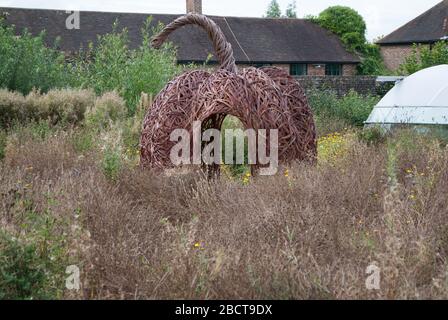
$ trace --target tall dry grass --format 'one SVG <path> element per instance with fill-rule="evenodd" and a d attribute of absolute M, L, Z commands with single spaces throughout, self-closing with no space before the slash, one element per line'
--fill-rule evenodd
<path fill-rule="evenodd" d="M 236 179 L 205 180 L 201 173 L 195 172 L 160 175 L 128 165 L 123 167 L 115 180 L 108 180 L 101 169 L 101 157 L 95 149 L 79 154 L 73 144 L 70 132 L 57 132 L 44 140 L 10 139 L 0 171 L 1 217 L 2 230 L 19 233 L 24 200 L 38 213 L 50 212 L 60 222 L 54 232 L 65 234 L 66 257 L 82 268 L 83 289 L 79 293 L 64 291 L 64 297 L 96 299 L 102 298 L 149 299 L 362 299 L 366 298 L 393 299 L 448 298 L 447 275 L 448 235 L 448 151 L 431 140 L 404 133 L 379 146 L 369 146 L 353 140 L 350 149 L 335 162 L 325 162 L 315 166 L 296 164 L 274 177 L 251 177 L 248 185 Z M 381 268 L 381 289 L 373 292 L 366 289 L 366 268 L 374 262 Z"/>

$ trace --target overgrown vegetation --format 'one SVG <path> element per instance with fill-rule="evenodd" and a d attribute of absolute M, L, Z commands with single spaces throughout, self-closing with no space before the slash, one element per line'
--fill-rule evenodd
<path fill-rule="evenodd" d="M 373 133 L 360 140 L 356 129 L 319 137 L 319 160 L 317 166 L 293 164 L 272 177 L 243 177 L 223 176 L 217 180 L 207 180 L 201 172 L 176 170 L 162 174 L 140 169 L 137 165 L 138 153 L 129 152 L 123 133 L 129 119 L 112 121 L 107 127 L 96 122 L 65 130 L 47 125 L 30 124 L 9 130 L 4 160 L 0 162 L 1 267 L 0 291 L 3 298 L 57 298 L 241 299 L 377 298 L 381 299 L 448 298 L 446 273 L 448 248 L 446 237 L 448 150 L 440 140 L 408 130 L 401 131 L 378 142 Z M 81 267 L 81 291 L 65 290 L 65 269 L 69 264 Z M 365 288 L 366 268 L 374 262 L 381 268 L 381 290 L 373 292 Z M 89 140 L 88 147 L 79 148 L 83 140 Z"/>
<path fill-rule="evenodd" d="M 361 63 L 358 67 L 358 73 L 364 75 L 377 75 L 387 73 L 381 56 L 379 47 L 373 43 L 369 43 L 366 38 L 366 32 L 367 28 L 364 18 L 355 10 L 349 7 L 341 6 L 332 6 L 321 12 L 317 17 L 309 16 L 307 18 L 337 35 L 349 50 L 357 54 L 361 57 Z"/>
<path fill-rule="evenodd" d="M 386 136 L 378 127 L 361 132 L 359 128 L 376 102 L 377 97 L 363 97 L 353 92 L 339 99 L 333 92 L 310 92 L 309 99 L 318 120 L 318 161 L 316 165 L 290 164 L 273 177 L 252 177 L 245 166 L 230 168 L 218 179 L 208 180 L 198 168 L 172 170 L 162 173 L 139 168 L 138 138 L 147 102 L 136 103 L 138 90 L 150 93 L 159 89 L 177 66 L 161 67 L 172 59 L 169 47 L 159 55 L 149 49 L 128 49 L 127 35 L 125 31 L 100 38 L 100 46 L 90 51 L 96 59 L 73 62 L 77 86 L 95 89 L 83 91 L 63 88 L 48 90 L 48 95 L 32 89 L 27 95 L 0 90 L 0 299 L 50 299 L 54 298 L 115 299 L 397 299 L 448 298 L 448 239 L 446 235 L 448 228 L 448 153 L 446 131 L 433 134 L 417 134 L 415 130 L 402 130 Z M 371 292 L 365 288 L 366 268 L 374 262 L 381 270 L 381 290 Z M 65 288 L 67 266 L 78 266 L 81 271 L 81 289 L 77 291 Z M 230 117 L 224 125 L 229 128 L 239 127 Z M 139 65 L 142 73 L 131 74 Z"/>
<path fill-rule="evenodd" d="M 308 93 L 308 99 L 317 119 L 317 126 L 320 134 L 324 134 L 332 132 L 339 131 L 344 128 L 353 126 L 356 127 L 362 127 L 370 114 L 373 108 L 379 102 L 379 97 L 375 96 L 363 96 L 354 91 L 351 91 L 343 97 L 338 97 L 334 91 L 328 90 L 314 90 Z"/>
<path fill-rule="evenodd" d="M 1 16 L 0 17 L 0 88 L 5 88 L 27 94 L 34 88 L 38 88 L 44 92 L 52 88 L 60 88 L 64 87 L 69 83 L 70 77 L 67 71 L 64 60 L 64 55 L 55 49 L 56 45 L 52 48 L 46 46 L 44 32 L 36 36 L 31 35 L 27 30 L 24 30 L 19 37 L 16 37 L 14 28 L 5 25 Z"/>
<path fill-rule="evenodd" d="M 74 73 L 72 82 L 75 87 L 92 88 L 98 96 L 109 91 L 115 91 L 126 100 L 130 115 L 134 113 L 142 92 L 155 96 L 173 76 L 179 72 L 173 47 L 169 44 L 164 45 L 162 49 L 158 50 L 151 48 L 150 43 L 151 35 L 159 29 L 150 28 L 152 19 L 148 19 L 142 29 L 142 44 L 137 48 L 133 49 L 126 28 L 120 31 L 117 21 L 114 26 L 112 33 L 98 37 L 98 46 L 91 46 L 87 52 L 81 53 L 72 66 Z"/>
<path fill-rule="evenodd" d="M 49 121 L 53 125 L 73 125 L 81 122 L 84 118 L 85 111 L 93 106 L 95 99 L 94 92 L 87 90 L 54 89 L 45 94 L 34 91 L 30 92 L 26 97 L 16 92 L 11 92 L 0 88 L 0 128 L 7 129 L 13 127 L 16 123 L 23 124 L 29 122 Z"/>
<path fill-rule="evenodd" d="M 412 74 L 423 69 L 434 66 L 444 64 L 448 64 L 448 41 L 440 41 L 432 46 L 426 45 L 414 45 L 413 51 L 411 55 L 406 58 L 404 63 L 400 67 L 398 73 L 406 75 Z"/>
<path fill-rule="evenodd" d="M 126 29 L 120 30 L 118 22 L 114 25 L 113 32 L 99 37 L 96 46 L 90 45 L 86 50 L 82 50 L 66 62 L 62 53 L 45 45 L 45 32 L 37 36 L 33 36 L 25 30 L 20 37 L 16 37 L 14 28 L 3 24 L 0 18 L 0 83 L 0 87 L 21 93 L 26 95 L 33 90 L 45 93 L 51 89 L 58 88 L 82 88 L 92 90 L 98 95 L 114 90 L 125 99 L 129 115 L 134 113 L 139 99 L 142 92 L 153 95 L 159 92 L 166 82 L 179 72 L 179 68 L 175 62 L 175 49 L 168 44 L 159 50 L 152 49 L 149 44 L 151 34 L 161 27 L 151 28 L 151 18 L 142 27 L 142 44 L 136 48 L 131 48 L 131 43 Z"/>

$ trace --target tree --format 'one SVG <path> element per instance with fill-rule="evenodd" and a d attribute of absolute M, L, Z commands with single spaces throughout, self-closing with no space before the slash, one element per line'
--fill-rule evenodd
<path fill-rule="evenodd" d="M 367 27 L 363 17 L 358 12 L 351 8 L 342 6 L 334 6 L 326 9 L 318 15 L 318 23 L 323 27 L 331 31 L 340 37 L 343 42 L 348 46 L 348 48 L 354 51 L 359 50 L 366 42 L 366 38 L 365 36 Z"/>
<path fill-rule="evenodd" d="M 286 12 L 286 17 L 289 18 L 297 18 L 297 6 L 296 1 L 294 1 L 289 4 L 288 5 Z"/>
<path fill-rule="evenodd" d="M 358 72 L 363 75 L 380 75 L 380 74 L 384 75 L 388 73 L 384 64 L 381 54 L 379 46 L 373 43 L 366 43 L 362 49 L 361 56 L 362 61 L 358 68 Z"/>
<path fill-rule="evenodd" d="M 343 6 L 332 6 L 320 13 L 318 17 L 308 17 L 309 20 L 319 24 L 321 26 L 339 36 L 341 40 L 345 45 L 348 50 L 354 52 L 359 55 L 361 59 L 361 63 L 358 68 L 358 73 L 365 75 L 377 75 L 385 72 L 384 64 L 381 57 L 379 48 L 377 45 L 369 43 L 366 38 L 366 33 L 367 27 L 363 18 L 358 12 L 351 8 Z"/>
<path fill-rule="evenodd" d="M 281 16 L 281 11 L 280 6 L 277 0 L 272 0 L 270 3 L 266 12 L 266 17 L 269 18 L 280 18 Z"/>

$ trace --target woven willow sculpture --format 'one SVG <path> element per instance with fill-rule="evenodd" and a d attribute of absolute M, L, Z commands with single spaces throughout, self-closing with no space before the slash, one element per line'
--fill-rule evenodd
<path fill-rule="evenodd" d="M 237 69 L 231 45 L 227 41 L 222 31 L 213 21 L 203 15 L 189 14 L 179 18 L 167 26 L 151 43 L 154 48 L 160 48 L 172 32 L 186 25 L 197 25 L 206 30 L 213 44 L 220 67 L 214 72 L 199 70 L 186 72 L 169 82 L 156 98 L 145 117 L 141 139 L 141 166 L 160 169 L 169 168 L 173 166 L 170 160 L 170 152 L 175 143 L 170 141 L 170 135 L 173 130 L 181 128 L 192 132 L 193 121 L 202 121 L 202 131 L 211 128 L 220 129 L 224 119 L 228 114 L 237 117 L 246 129 L 278 129 L 279 155 L 280 165 L 294 160 L 305 161 L 314 161 L 316 154 L 316 136 L 313 116 L 302 88 L 285 70 L 274 67 Z"/>

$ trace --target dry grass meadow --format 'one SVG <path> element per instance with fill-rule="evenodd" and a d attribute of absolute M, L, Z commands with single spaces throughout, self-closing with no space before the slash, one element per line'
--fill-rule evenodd
<path fill-rule="evenodd" d="M 311 90 L 306 94 L 314 113 L 319 136 L 319 152 L 317 165 L 291 164 L 272 177 L 251 177 L 245 167 L 224 167 L 220 179 L 209 180 L 198 170 L 172 170 L 162 174 L 140 169 L 138 147 L 143 117 L 150 100 L 175 76 L 183 71 L 207 66 L 177 65 L 175 47 L 168 44 L 159 50 L 150 48 L 151 37 L 158 32 L 149 19 L 142 27 L 142 43 L 134 50 L 127 31 L 115 24 L 111 33 L 99 37 L 95 43 L 67 59 L 63 53 L 47 47 L 44 33 L 35 36 L 6 25 L 0 15 L 0 46 L 2 57 L 0 65 L 0 299 L 385 299 L 448 299 L 448 135 L 437 129 L 427 134 L 407 128 L 386 135 L 378 129 L 362 130 L 363 124 L 380 98 L 377 91 L 366 97 L 352 91 L 341 97 L 329 90 Z M 380 270 L 379 290 L 366 289 L 367 268 L 375 264 Z M 80 290 L 67 290 L 66 283 L 73 266 L 80 269 Z M 239 126 L 230 119 L 227 126 Z"/>
<path fill-rule="evenodd" d="M 4 298 L 148 299 L 397 299 L 448 298 L 448 198 L 448 151 L 439 139 L 404 130 L 375 143 L 367 143 L 357 131 L 349 130 L 321 137 L 319 141 L 319 163 L 315 166 L 296 164 L 282 170 L 277 176 L 263 177 L 223 174 L 219 180 L 206 180 L 200 172 L 172 172 L 162 175 L 138 168 L 138 152 L 125 147 L 126 135 L 121 124 L 112 124 L 98 131 L 84 127 L 59 129 L 43 124 L 30 124 L 16 128 L 7 135 L 0 170 L 1 221 L 0 256 L 3 276 L 0 280 L 0 294 Z M 65 290 L 65 267 L 76 264 L 81 270 L 81 291 Z M 375 262 L 381 269 L 381 290 L 366 290 L 366 267 Z"/>

